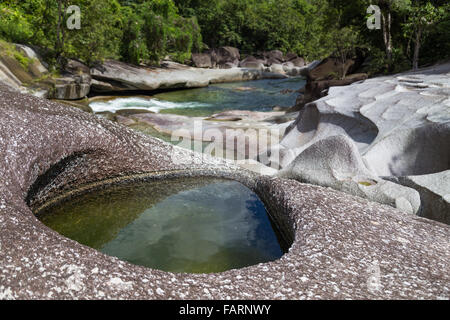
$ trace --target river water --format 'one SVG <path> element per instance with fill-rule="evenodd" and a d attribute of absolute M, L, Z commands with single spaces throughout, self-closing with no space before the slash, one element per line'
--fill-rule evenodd
<path fill-rule="evenodd" d="M 269 79 L 245 82 L 239 82 L 218 84 L 210 85 L 209 87 L 166 92 L 147 97 L 140 96 L 136 97 L 116 97 L 107 100 L 91 102 L 90 107 L 96 112 L 102 112 L 107 111 L 114 112 L 121 109 L 144 109 L 152 112 L 167 113 L 191 116 L 201 116 L 205 117 L 217 113 L 228 110 L 270 111 L 276 106 L 284 108 L 293 106 L 299 94 L 298 90 L 306 84 L 304 78 L 289 78 L 287 79 Z"/>

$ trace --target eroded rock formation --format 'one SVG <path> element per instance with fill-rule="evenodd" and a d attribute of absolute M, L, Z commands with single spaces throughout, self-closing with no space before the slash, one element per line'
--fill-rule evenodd
<path fill-rule="evenodd" d="M 445 64 L 436 67 L 399 75 L 375 78 L 347 86 L 330 88 L 327 96 L 305 105 L 276 150 L 280 153 L 280 157 L 272 157 L 272 161 L 277 161 L 281 168 L 286 168 L 282 175 L 286 177 L 294 177 L 305 182 L 316 183 L 344 190 L 345 179 L 351 176 L 360 176 L 360 168 L 364 167 L 365 175 L 387 180 L 398 182 L 397 187 L 401 195 L 406 191 L 405 187 L 416 189 L 421 195 L 421 207 L 417 208 L 413 195 L 409 197 L 395 196 L 396 192 L 389 192 L 395 199 L 395 206 L 399 208 L 448 223 L 450 215 L 449 207 L 450 181 L 445 178 L 450 167 L 450 64 Z M 305 165 L 314 166 L 320 157 L 324 157 L 328 173 L 342 171 L 341 165 L 350 159 L 359 157 L 358 162 L 346 175 L 322 175 L 317 176 L 305 169 Z M 381 186 L 379 182 L 366 187 L 358 186 L 367 191 L 365 197 L 375 201 L 392 204 L 392 200 L 383 199 L 376 190 Z M 351 144 L 355 145 L 347 152 L 341 153 L 338 160 L 329 150 L 331 146 L 336 152 Z M 332 136 L 344 136 L 348 138 L 346 144 L 333 143 Z M 328 143 L 321 142 L 327 138 Z"/>
<path fill-rule="evenodd" d="M 450 229 L 447 225 L 403 213 L 395 209 L 329 189 L 300 183 L 294 180 L 256 176 L 235 167 L 226 161 L 202 156 L 172 146 L 119 125 L 67 106 L 11 91 L 0 85 L 0 211 L 0 299 L 300 299 L 450 299 L 450 293 Z M 65 238 L 41 224 L 33 214 L 32 209 L 45 204 L 56 196 L 96 187 L 101 180 L 104 184 L 133 179 L 163 179 L 168 177 L 204 175 L 236 179 L 253 189 L 265 202 L 273 219 L 285 238 L 292 244 L 288 252 L 280 260 L 217 274 L 174 274 L 137 266 L 110 257 Z"/>

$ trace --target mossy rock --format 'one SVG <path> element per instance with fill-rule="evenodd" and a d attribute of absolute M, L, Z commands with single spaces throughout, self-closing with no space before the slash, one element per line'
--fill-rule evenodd
<path fill-rule="evenodd" d="M 19 61 L 5 53 L 0 53 L 0 60 L 22 83 L 30 83 L 33 81 L 33 77 L 25 70 L 23 66 Z"/>
<path fill-rule="evenodd" d="M 83 100 L 76 101 L 58 100 L 53 100 L 63 104 L 68 105 L 89 113 L 93 113 L 93 111 L 91 107 L 87 104 L 86 103 L 87 99 L 83 99 Z"/>
<path fill-rule="evenodd" d="M 126 117 L 129 116 L 133 115 L 138 114 L 155 113 L 154 112 L 144 109 L 120 109 L 122 110 L 117 110 L 115 113 L 118 115 Z"/>

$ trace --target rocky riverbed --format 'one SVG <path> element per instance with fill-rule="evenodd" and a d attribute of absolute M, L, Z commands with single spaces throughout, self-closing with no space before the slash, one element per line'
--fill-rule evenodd
<path fill-rule="evenodd" d="M 9 299 L 230 299 L 448 299 L 450 290 L 449 266 L 450 256 L 450 228 L 444 224 L 405 213 L 397 209 L 333 190 L 292 180 L 256 175 L 236 167 L 228 161 L 204 156 L 182 149 L 73 108 L 12 91 L 0 85 L 0 172 L 1 176 L 0 193 L 0 265 L 0 299 Z M 43 225 L 33 214 L 34 209 L 47 203 L 108 184 L 135 179 L 162 179 L 176 176 L 212 176 L 237 180 L 254 190 L 264 202 L 272 218 L 291 245 L 288 253 L 276 261 L 216 274 L 176 274 L 149 269 L 123 262 L 65 238 Z"/>
<path fill-rule="evenodd" d="M 169 62 L 161 69 L 136 67 L 109 60 L 92 70 L 72 60 L 68 66 L 70 76 L 26 85 L 25 79 L 47 75 L 36 54 L 31 75 L 19 72 L 21 67 L 8 58 L 0 57 L 0 175 L 0 266 L 0 299 L 41 298 L 247 299 L 408 298 L 449 299 L 450 218 L 450 63 L 414 72 L 369 79 L 364 75 L 353 75 L 343 81 L 326 79 L 336 64 L 328 60 L 300 67 L 301 61 L 286 63 L 286 57 L 255 57 L 238 62 L 232 49 L 222 57 L 213 56 L 217 69 L 190 67 Z M 170 177 L 211 177 L 237 180 L 253 190 L 261 199 L 290 249 L 281 259 L 247 268 L 207 275 L 172 274 L 128 264 L 67 239 L 44 226 L 33 214 L 40 208 L 99 188 L 130 181 L 162 181 Z M 99 92 L 132 91 L 200 87 L 219 82 L 287 77 L 291 69 L 308 77 L 308 83 L 293 109 L 268 112 L 232 110 L 196 117 L 127 109 L 100 116 L 81 111 L 79 101 L 64 105 L 30 95 L 69 99 L 81 99 L 93 88 Z M 166 142 L 174 135 L 198 139 L 201 149 L 185 145 L 183 149 Z M 230 156 L 214 157 L 205 154 L 208 144 L 220 142 L 223 151 L 231 151 Z M 235 153 L 234 138 L 244 138 L 242 153 Z M 262 148 L 253 149 L 263 131 L 267 139 Z M 249 132 L 256 132 L 256 140 L 245 139 Z M 239 86 L 241 92 L 248 92 L 250 86 Z M 84 100 L 81 109 L 92 112 Z M 29 56 L 37 53 L 21 48 Z M 233 144 L 224 144 L 231 136 Z"/>

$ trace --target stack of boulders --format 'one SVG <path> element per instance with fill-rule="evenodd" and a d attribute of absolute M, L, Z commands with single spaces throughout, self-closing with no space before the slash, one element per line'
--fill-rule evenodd
<path fill-rule="evenodd" d="M 267 155 L 260 155 L 260 159 L 270 159 L 265 164 L 282 169 L 280 176 L 335 189 L 375 201 L 393 206 L 407 213 L 420 215 L 431 219 L 450 224 L 450 78 L 450 63 L 397 75 L 373 78 L 346 86 L 330 86 L 327 95 L 318 100 L 306 104 L 300 109 L 298 117 L 290 126 L 280 144 L 268 151 Z M 317 70 L 312 70 L 311 75 L 318 74 Z M 322 80 L 332 84 L 334 80 Z"/>
<path fill-rule="evenodd" d="M 239 65 L 240 57 L 240 53 L 238 49 L 233 47 L 228 46 L 224 46 L 216 49 L 212 49 L 205 53 L 196 53 L 192 54 L 192 61 L 194 66 L 198 68 L 215 68 L 226 69 L 236 67 Z"/>
<path fill-rule="evenodd" d="M 245 81 L 270 78 L 275 79 L 286 78 L 290 76 L 307 76 L 316 63 L 305 65 L 305 60 L 293 53 L 284 54 L 278 50 L 257 53 L 255 56 L 247 56 L 242 60 L 239 49 L 228 46 L 212 49 L 207 52 L 192 55 L 192 66 L 181 64 L 168 60 L 162 61 L 160 67 L 138 66 L 114 60 L 107 60 L 90 68 L 80 61 L 73 59 L 65 60 L 58 76 L 49 72 L 48 67 L 40 55 L 41 49 L 23 45 L 13 45 L 29 63 L 25 64 L 0 47 L 0 82 L 19 91 L 50 99 L 67 100 L 81 100 L 85 98 L 92 92 L 101 94 L 128 91 L 152 91 L 162 89 L 172 89 L 205 87 L 212 83 Z"/>
<path fill-rule="evenodd" d="M 261 71 L 287 75 L 291 76 L 306 75 L 305 70 L 306 63 L 303 58 L 294 53 L 287 53 L 285 56 L 282 51 L 278 50 L 259 52 L 254 55 L 249 55 L 241 60 L 239 49 L 227 46 L 214 49 L 212 49 L 204 53 L 196 53 L 192 54 L 192 62 L 194 67 L 201 68 L 215 68 L 224 69 L 237 67 L 251 69 L 256 69 Z"/>
<path fill-rule="evenodd" d="M 51 98 L 62 100 L 77 100 L 85 98 L 89 94 L 91 86 L 91 80 L 90 69 L 80 61 L 69 59 L 66 63 L 63 73 L 62 77 L 52 80 L 54 89 L 51 95 Z"/>
<path fill-rule="evenodd" d="M 330 57 L 325 59 L 309 70 L 310 71 L 306 74 L 307 80 L 307 84 L 302 90 L 302 95 L 299 96 L 294 107 L 289 110 L 293 112 L 301 110 L 307 103 L 314 101 L 322 97 L 326 96 L 330 87 L 345 86 L 359 81 L 366 80 L 369 76 L 365 73 L 360 73 L 358 72 L 364 60 L 356 59 L 349 59 L 344 62 L 337 58 L 333 57 Z"/>

